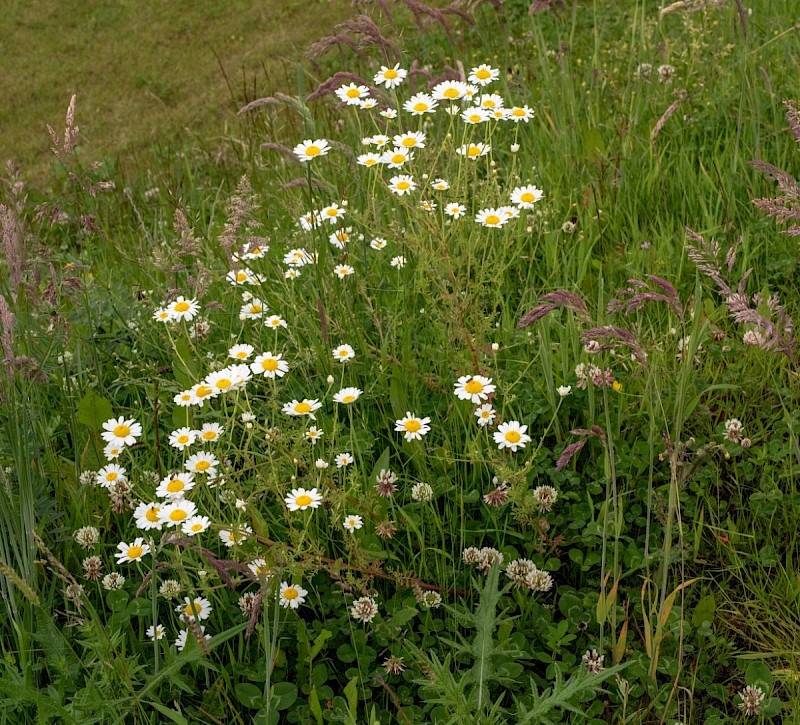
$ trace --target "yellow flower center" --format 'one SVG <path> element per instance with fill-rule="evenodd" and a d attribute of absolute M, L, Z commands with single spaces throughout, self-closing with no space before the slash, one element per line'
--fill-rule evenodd
<path fill-rule="evenodd" d="M 139 546 L 131 546 L 128 550 L 127 555 L 129 559 L 135 559 L 141 557 L 143 553 L 143 547 Z"/>
<path fill-rule="evenodd" d="M 216 432 L 212 430 L 208 430 L 208 431 L 203 432 L 202 437 L 205 440 L 210 441 L 215 440 L 217 436 Z"/>
<path fill-rule="evenodd" d="M 293 587 L 289 587 L 284 590 L 283 594 L 283 598 L 289 600 L 293 600 L 299 598 L 299 592 Z"/>
<path fill-rule="evenodd" d="M 392 80 L 398 77 L 398 73 L 396 70 L 392 69 L 387 69 L 384 73 L 384 78 Z"/>
<path fill-rule="evenodd" d="M 418 432 L 421 428 L 421 422 L 416 419 L 412 419 L 404 423 L 404 427 L 406 431 L 413 433 Z"/>
<path fill-rule="evenodd" d="M 365 160 L 365 165 L 368 166 L 374 165 L 378 163 L 376 158 L 369 158 Z"/>
<path fill-rule="evenodd" d="M 238 359 L 246 359 L 248 355 L 249 354 L 245 351 L 240 351 L 236 353 L 235 357 Z"/>
<path fill-rule="evenodd" d="M 347 357 L 348 353 L 348 351 L 346 350 L 342 350 L 338 353 L 340 357 Z"/>
<path fill-rule="evenodd" d="M 250 306 L 250 312 L 255 314 L 263 311 L 263 309 L 261 305 L 260 305 L 255 304 Z"/>
<path fill-rule="evenodd" d="M 188 435 L 182 435 L 178 437 L 177 442 L 180 444 L 184 444 L 188 443 L 190 439 Z"/>
<path fill-rule="evenodd" d="M 486 69 L 478 69 L 475 74 L 477 78 L 481 80 L 485 80 L 491 77 L 491 72 Z"/>
<path fill-rule="evenodd" d="M 176 522 L 184 520 L 187 516 L 187 511 L 180 509 L 176 509 L 170 513 L 170 519 Z"/>
<path fill-rule="evenodd" d="M 483 384 L 476 380 L 472 379 L 465 385 L 465 389 L 468 393 L 472 394 L 476 394 L 482 392 L 484 388 Z"/>
<path fill-rule="evenodd" d="M 302 494 L 296 498 L 296 504 L 301 507 L 310 505 L 313 501 L 312 497 L 306 494 Z"/>
<path fill-rule="evenodd" d="M 202 531 L 203 527 L 203 526 L 200 522 L 196 523 L 191 526 L 191 530 L 194 532 L 198 532 Z"/>
<path fill-rule="evenodd" d="M 157 522 L 159 518 L 159 509 L 155 507 L 152 507 L 146 511 L 145 517 L 148 521 L 153 522 Z"/>
<path fill-rule="evenodd" d="M 397 189 L 400 190 L 405 190 L 409 188 L 411 184 L 407 181 L 401 181 L 397 183 Z"/>
<path fill-rule="evenodd" d="M 423 112 L 427 110 L 428 110 L 428 104 L 427 104 L 423 102 L 418 102 L 413 106 L 413 110 L 419 112 Z"/>
<path fill-rule="evenodd" d="M 491 225 L 497 225 L 501 222 L 500 218 L 496 215 L 492 214 L 493 215 L 488 215 L 485 220 L 486 224 Z"/>
<path fill-rule="evenodd" d="M 189 303 L 183 301 L 176 303 L 175 308 L 174 308 L 176 312 L 184 312 L 189 311 L 190 307 Z"/>
<path fill-rule="evenodd" d="M 130 428 L 126 425 L 122 424 L 116 426 L 113 431 L 114 435 L 119 438 L 124 438 L 131 434 Z"/>
<path fill-rule="evenodd" d="M 305 401 L 298 403 L 295 407 L 295 413 L 306 414 L 311 412 L 311 405 Z"/>
<path fill-rule="evenodd" d="M 196 395 L 198 398 L 202 398 L 212 394 L 214 390 L 210 386 L 204 385 L 200 385 L 196 391 Z"/>
<path fill-rule="evenodd" d="M 409 148 L 413 147 L 417 144 L 417 140 L 415 138 L 411 137 L 407 137 L 402 140 L 402 146 Z"/>
<path fill-rule="evenodd" d="M 470 114 L 469 119 L 470 121 L 474 123 L 478 123 L 483 120 L 483 116 L 481 114 L 473 113 L 475 114 Z"/>
<path fill-rule="evenodd" d="M 238 282 L 242 282 L 246 280 L 247 278 L 247 274 L 243 272 L 238 272 L 236 276 L 236 278 Z"/>
<path fill-rule="evenodd" d="M 485 99 L 483 102 L 482 106 L 485 108 L 494 108 L 496 104 L 495 103 L 492 99 Z"/>
<path fill-rule="evenodd" d="M 458 88 L 452 87 L 445 90 L 443 94 L 446 98 L 450 99 L 454 99 L 458 98 L 460 94 Z"/>
<path fill-rule="evenodd" d="M 403 154 L 394 154 L 391 158 L 392 163 L 398 164 L 402 164 L 406 159 L 406 156 Z"/>
<path fill-rule="evenodd" d="M 479 156 L 481 152 L 480 148 L 476 146 L 470 146 L 467 151 L 467 156 L 472 158 L 473 157 Z"/>
<path fill-rule="evenodd" d="M 181 491 L 185 488 L 185 483 L 179 479 L 173 479 L 167 483 L 166 490 L 171 493 L 176 493 Z"/>
<path fill-rule="evenodd" d="M 535 197 L 533 193 L 529 192 L 525 192 L 520 196 L 520 200 L 525 203 L 530 203 L 535 201 Z"/>
<path fill-rule="evenodd" d="M 523 108 L 514 108 L 511 114 L 517 117 L 524 117 L 526 114 Z"/>
<path fill-rule="evenodd" d="M 342 398 L 342 402 L 347 403 L 353 402 L 356 398 L 356 396 L 352 395 L 347 395 Z"/>
<path fill-rule="evenodd" d="M 318 146 L 312 144 L 306 148 L 305 152 L 307 156 L 312 157 L 320 154 L 321 150 Z"/>
<path fill-rule="evenodd" d="M 513 444 L 517 443 L 521 440 L 521 436 L 519 432 L 515 430 L 510 430 L 505 433 L 505 440 Z"/>
<path fill-rule="evenodd" d="M 115 471 L 111 471 L 106 474 L 106 480 L 109 481 L 115 481 L 118 475 Z"/>
<path fill-rule="evenodd" d="M 200 613 L 201 609 L 200 605 L 193 602 L 186 605 L 184 609 L 185 615 L 188 617 L 195 617 Z"/>
<path fill-rule="evenodd" d="M 228 388 L 232 385 L 232 380 L 225 378 L 223 378 L 215 382 L 216 387 L 220 389 L 224 390 Z"/>
<path fill-rule="evenodd" d="M 195 469 L 199 471 L 205 471 L 207 470 L 212 466 L 208 460 L 198 460 L 195 465 Z"/>
<path fill-rule="evenodd" d="M 361 93 L 357 88 L 351 88 L 347 90 L 346 95 L 350 98 L 356 98 L 360 97 Z"/>
<path fill-rule="evenodd" d="M 328 209 L 326 213 L 329 217 L 334 217 L 338 215 L 338 210 L 336 209 Z"/>
<path fill-rule="evenodd" d="M 278 369 L 278 363 L 276 359 L 272 358 L 267 358 L 262 361 L 262 367 L 265 371 L 269 371 L 273 372 Z"/>

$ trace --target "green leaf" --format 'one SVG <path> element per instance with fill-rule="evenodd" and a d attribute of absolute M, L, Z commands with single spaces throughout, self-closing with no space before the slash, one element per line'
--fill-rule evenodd
<path fill-rule="evenodd" d="M 716 606 L 715 599 L 712 593 L 701 598 L 694 610 L 692 616 L 692 625 L 695 627 L 700 627 L 704 621 L 713 623 Z"/>
<path fill-rule="evenodd" d="M 404 607 L 396 612 L 387 622 L 388 626 L 400 628 L 403 627 L 417 615 L 418 611 L 415 607 Z"/>
<path fill-rule="evenodd" d="M 767 695 L 771 689 L 773 681 L 771 670 L 764 662 L 755 661 L 748 664 L 745 674 L 746 685 L 759 686 Z"/>
<path fill-rule="evenodd" d="M 260 688 L 250 683 L 238 683 L 235 687 L 236 696 L 240 703 L 246 707 L 252 709 L 256 709 L 262 707 L 263 703 L 263 694 Z"/>
<path fill-rule="evenodd" d="M 182 715 L 178 712 L 167 707 L 159 703 L 151 701 L 147 703 L 157 711 L 168 718 L 172 722 L 177 723 L 180 725 L 189 725 L 189 721 Z"/>
<path fill-rule="evenodd" d="M 316 657 L 323 648 L 328 639 L 333 635 L 328 629 L 323 629 L 316 637 L 309 653 L 309 659 L 312 660 Z"/>
<path fill-rule="evenodd" d="M 253 531 L 257 535 L 267 539 L 269 538 L 269 529 L 265 520 L 259 511 L 254 507 L 248 505 L 247 510 Z"/>
<path fill-rule="evenodd" d="M 177 382 L 186 389 L 191 388 L 200 377 L 200 371 L 195 361 L 193 360 L 191 347 L 188 341 L 184 338 L 180 338 L 176 341 L 175 350 L 175 355 L 173 358 L 173 373 Z"/>
<path fill-rule="evenodd" d="M 297 700 L 298 692 L 297 686 L 292 683 L 286 682 L 282 682 L 274 685 L 272 689 L 272 698 L 279 700 L 275 706 L 279 710 L 288 709 Z"/>
<path fill-rule="evenodd" d="M 316 688 L 312 687 L 309 697 L 309 704 L 310 710 L 316 721 L 317 725 L 323 725 L 324 722 L 322 709 L 317 695 Z"/>
<path fill-rule="evenodd" d="M 386 447 L 375 464 L 371 474 L 370 481 L 374 483 L 381 470 L 389 470 L 390 454 L 390 447 Z"/>
<path fill-rule="evenodd" d="M 97 395 L 93 390 L 89 390 L 78 405 L 77 420 L 91 430 L 96 431 L 101 431 L 103 423 L 112 418 L 113 409 L 111 404 L 108 400 Z"/>
<path fill-rule="evenodd" d="M 348 705 L 348 709 L 352 717 L 355 718 L 357 711 L 357 704 L 358 700 L 357 687 L 358 677 L 352 677 L 350 680 L 344 690 Z"/>

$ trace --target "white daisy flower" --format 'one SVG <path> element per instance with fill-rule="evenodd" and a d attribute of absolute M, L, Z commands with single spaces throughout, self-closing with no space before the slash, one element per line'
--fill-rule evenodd
<path fill-rule="evenodd" d="M 295 146 L 293 150 L 294 154 L 299 158 L 301 162 L 307 162 L 317 157 L 326 155 L 330 149 L 328 141 L 324 139 L 309 140 L 311 139 L 302 142 Z"/>
<path fill-rule="evenodd" d="M 283 377 L 288 371 L 288 363 L 282 359 L 282 354 L 268 351 L 257 356 L 254 361 L 249 367 L 255 375 L 262 375 L 268 378 Z"/>
<path fill-rule="evenodd" d="M 305 438 L 313 445 L 319 441 L 323 435 L 323 431 L 319 430 L 316 426 L 311 426 L 305 433 Z"/>
<path fill-rule="evenodd" d="M 228 352 L 228 357 L 238 360 L 246 360 L 251 356 L 254 351 L 254 346 L 247 344 L 238 344 L 231 347 Z"/>
<path fill-rule="evenodd" d="M 333 356 L 335 360 L 344 363 L 354 358 L 355 354 L 353 348 L 347 344 L 343 344 L 333 349 Z"/>
<path fill-rule="evenodd" d="M 478 425 L 483 426 L 491 425 L 495 419 L 496 413 L 490 403 L 485 403 L 477 408 L 474 413 L 477 418 Z"/>
<path fill-rule="evenodd" d="M 265 327 L 276 330 L 282 327 L 287 328 L 288 326 L 285 320 L 281 317 L 277 315 L 272 315 L 265 319 L 264 324 Z"/>
<path fill-rule="evenodd" d="M 181 524 L 181 532 L 189 536 L 194 536 L 203 532 L 208 529 L 210 525 L 210 519 L 206 516 L 196 515 L 188 518 Z"/>
<path fill-rule="evenodd" d="M 361 389 L 353 387 L 345 387 L 332 396 L 334 401 L 341 404 L 349 404 L 355 402 L 362 393 Z"/>
<path fill-rule="evenodd" d="M 463 145 L 456 149 L 457 154 L 461 155 L 469 159 L 474 160 L 486 155 L 491 151 L 491 145 L 480 142 Z"/>
<path fill-rule="evenodd" d="M 495 69 L 486 64 L 483 64 L 472 69 L 468 77 L 469 81 L 480 86 L 485 86 L 498 79 L 500 73 L 499 69 Z"/>
<path fill-rule="evenodd" d="M 127 482 L 126 469 L 116 464 L 108 464 L 96 472 L 96 483 L 104 488 L 108 488 L 117 483 L 122 483 Z"/>
<path fill-rule="evenodd" d="M 517 187 L 512 191 L 511 198 L 511 202 L 524 209 L 530 209 L 534 208 L 534 203 L 543 198 L 543 191 L 532 184 L 524 186 Z"/>
<path fill-rule="evenodd" d="M 251 527 L 247 526 L 246 527 L 233 530 L 229 530 L 223 529 L 219 531 L 219 538 L 228 548 L 241 545 L 248 537 L 248 535 L 252 533 Z"/>
<path fill-rule="evenodd" d="M 342 86 L 335 91 L 335 95 L 344 103 L 348 105 L 358 106 L 363 99 L 368 97 L 369 89 L 365 86 L 354 83 Z"/>
<path fill-rule="evenodd" d="M 308 415 L 312 420 L 316 420 L 314 412 L 323 406 L 317 399 L 304 399 L 303 401 L 293 400 L 287 403 L 283 404 L 282 410 L 286 415 L 295 416 Z"/>
<path fill-rule="evenodd" d="M 199 311 L 200 307 L 196 299 L 191 299 L 187 300 L 183 296 L 179 296 L 167 306 L 169 312 L 172 320 L 180 320 L 191 321 Z"/>
<path fill-rule="evenodd" d="M 531 441 L 531 437 L 526 434 L 527 426 L 523 425 L 516 421 L 508 421 L 510 422 L 500 424 L 497 431 L 493 435 L 499 449 L 509 448 L 512 452 L 516 452 L 518 448 L 524 448 L 527 443 Z"/>
<path fill-rule="evenodd" d="M 197 507 L 193 502 L 183 499 L 179 499 L 172 501 L 161 508 L 160 513 L 161 521 L 171 528 L 184 525 L 182 524 L 197 513 Z"/>
<path fill-rule="evenodd" d="M 407 411 L 405 417 L 396 421 L 395 431 L 404 433 L 406 441 L 421 440 L 422 436 L 426 435 L 430 430 L 430 417 L 420 418 Z"/>
<path fill-rule="evenodd" d="M 198 440 L 202 443 L 206 443 L 217 442 L 224 432 L 224 428 L 218 423 L 205 423 L 200 430 L 196 431 Z"/>
<path fill-rule="evenodd" d="M 304 603 L 308 591 L 297 585 L 290 585 L 286 582 L 282 582 L 280 589 L 280 603 L 282 607 L 287 608 L 297 609 L 300 605 Z"/>
<path fill-rule="evenodd" d="M 149 503 L 140 503 L 136 508 L 133 513 L 136 527 L 142 530 L 160 530 L 162 526 L 162 522 L 160 516 L 160 508 L 161 504 L 151 502 Z"/>
<path fill-rule="evenodd" d="M 121 447 L 135 445 L 136 439 L 142 435 L 142 429 L 141 425 L 133 419 L 125 419 L 123 416 L 115 419 L 113 418 L 103 423 L 103 431 L 101 434 L 102 439 L 108 443 L 112 443 Z"/>
<path fill-rule="evenodd" d="M 502 226 L 508 221 L 509 217 L 501 209 L 487 208 L 479 211 L 476 215 L 475 222 L 487 228 L 497 228 Z"/>
<path fill-rule="evenodd" d="M 342 468 L 351 464 L 355 461 L 353 457 L 350 453 L 344 452 L 346 453 L 337 454 L 335 457 L 335 461 L 337 468 Z"/>
<path fill-rule="evenodd" d="M 179 613 L 182 620 L 187 621 L 199 621 L 208 619 L 212 610 L 210 602 L 208 599 L 201 597 L 190 598 L 184 596 L 184 602 L 176 607 L 175 611 Z"/>
<path fill-rule="evenodd" d="M 492 379 L 479 375 L 472 376 L 468 375 L 459 377 L 455 387 L 454 393 L 460 400 L 470 400 L 473 404 L 478 405 L 483 401 L 487 400 L 489 394 L 495 391 L 496 386 L 492 384 Z"/>
<path fill-rule="evenodd" d="M 407 75 L 407 71 L 401 68 L 399 64 L 395 64 L 395 66 L 391 68 L 384 66 L 375 74 L 373 79 L 376 84 L 382 85 L 389 89 L 395 88 L 401 84 Z"/>
<path fill-rule="evenodd" d="M 322 495 L 314 488 L 307 490 L 303 488 L 293 489 L 290 494 L 283 499 L 290 511 L 305 510 L 308 508 L 316 508 L 320 506 L 322 502 Z"/>
<path fill-rule="evenodd" d="M 205 451 L 201 451 L 194 454 L 187 459 L 184 464 L 185 469 L 192 473 L 204 473 L 213 478 L 217 472 L 217 468 L 219 461 L 214 454 Z"/>
<path fill-rule="evenodd" d="M 388 188 L 394 193 L 400 196 L 408 194 L 416 189 L 416 184 L 411 176 L 405 175 L 399 175 L 392 177 L 389 181 Z"/>
<path fill-rule="evenodd" d="M 171 446 L 179 450 L 183 450 L 196 442 L 196 431 L 187 427 L 182 427 L 170 433 L 168 441 Z"/>
<path fill-rule="evenodd" d="M 439 103 L 429 94 L 425 93 L 417 93 L 409 98 L 403 105 L 404 110 L 414 115 L 422 115 L 426 113 L 434 113 Z"/>
<path fill-rule="evenodd" d="M 352 533 L 359 529 L 361 529 L 363 525 L 363 518 L 359 515 L 349 515 L 344 517 L 343 526 L 348 532 Z"/>
<path fill-rule="evenodd" d="M 170 497 L 171 498 L 183 498 L 195 485 L 194 479 L 192 473 L 175 473 L 167 476 L 161 480 L 156 490 L 155 495 L 160 498 Z"/>
<path fill-rule="evenodd" d="M 150 553 L 150 546 L 144 542 L 143 537 L 138 537 L 131 543 L 120 542 L 117 547 L 118 551 L 115 555 L 118 564 L 133 561 L 141 561 L 142 557 Z"/>

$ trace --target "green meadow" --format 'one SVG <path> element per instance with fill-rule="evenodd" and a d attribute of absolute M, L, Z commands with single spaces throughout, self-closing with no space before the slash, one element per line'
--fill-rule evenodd
<path fill-rule="evenodd" d="M 800 343 L 800 247 L 800 25 L 790 2 L 507 0 L 321 2 L 75 5 L 12 2 L 0 47 L 11 62 L 1 81 L 7 165 L 0 191 L 0 613 L 0 723 L 537 724 L 800 722 Z"/>

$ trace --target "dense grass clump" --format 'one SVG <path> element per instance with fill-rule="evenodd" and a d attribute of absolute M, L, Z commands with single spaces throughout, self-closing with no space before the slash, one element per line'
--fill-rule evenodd
<path fill-rule="evenodd" d="M 84 165 L 79 132 L 80 98 L 71 101 L 64 130 L 50 131 L 62 188 L 50 197 L 30 189 L 10 166 L 2 213 L 5 266 L 0 298 L 3 356 L 0 453 L 0 584 L 5 609 L 0 708 L 7 722 L 726 723 L 751 715 L 789 722 L 797 704 L 798 413 L 797 183 L 794 179 L 800 124 L 795 104 L 797 41 L 788 9 L 772 4 L 677 3 L 662 10 L 650 3 L 479 3 L 436 8 L 405 0 L 353 18 L 311 46 L 293 97 L 279 92 L 243 105 L 239 162 L 216 166 L 194 147 L 154 161 L 147 178 L 120 178 L 104 163 Z"/>

